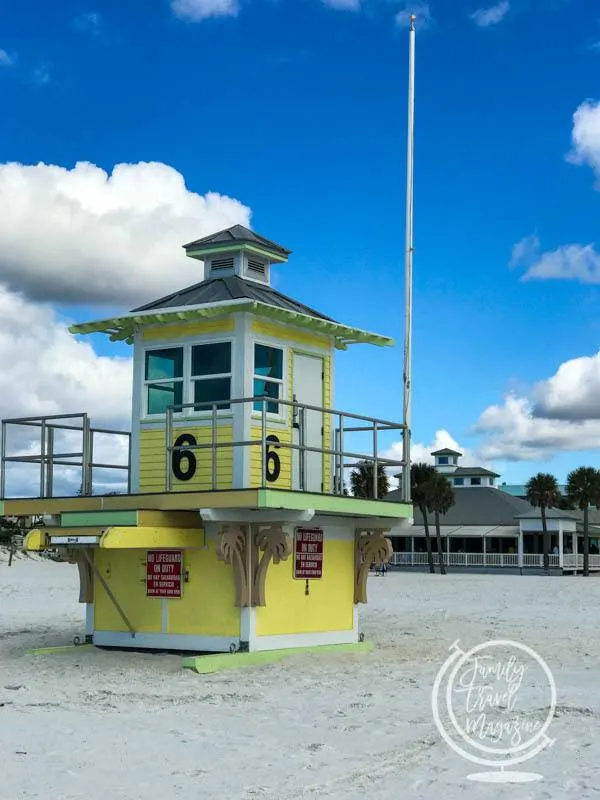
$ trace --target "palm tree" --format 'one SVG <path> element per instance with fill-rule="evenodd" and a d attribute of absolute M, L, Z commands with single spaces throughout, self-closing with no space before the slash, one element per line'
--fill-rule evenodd
<path fill-rule="evenodd" d="M 529 503 L 536 508 L 540 508 L 543 534 L 543 556 L 544 570 L 549 574 L 550 535 L 547 527 L 546 510 L 556 507 L 561 503 L 561 497 L 556 478 L 552 474 L 544 473 L 538 473 L 529 479 L 526 485 L 526 498 Z"/>
<path fill-rule="evenodd" d="M 389 491 L 389 479 L 384 467 L 381 463 L 377 465 L 377 496 L 374 492 L 374 463 L 365 461 L 357 463 L 355 469 L 351 472 L 350 479 L 352 494 L 356 497 L 370 499 L 382 499 Z"/>
<path fill-rule="evenodd" d="M 438 474 L 433 466 L 422 462 L 411 464 L 411 496 L 414 509 L 418 509 L 422 514 L 430 574 L 435 572 L 427 514 L 427 501 L 426 497 L 427 485 L 430 479 Z"/>
<path fill-rule="evenodd" d="M 590 503 L 596 505 L 600 502 L 600 470 L 592 467 L 580 467 L 570 472 L 567 478 L 567 495 L 583 512 L 584 537 L 583 542 L 583 576 L 589 576 L 589 528 L 588 515 Z"/>
<path fill-rule="evenodd" d="M 433 512 L 435 521 L 437 546 L 440 570 L 440 574 L 446 574 L 446 570 L 443 558 L 441 533 L 440 526 L 440 514 L 446 514 L 455 502 L 455 497 L 453 487 L 445 476 L 436 472 L 425 484 L 424 490 L 426 503 L 428 511 Z"/>

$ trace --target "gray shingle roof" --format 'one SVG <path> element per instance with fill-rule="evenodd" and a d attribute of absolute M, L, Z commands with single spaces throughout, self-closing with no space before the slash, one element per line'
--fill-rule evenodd
<path fill-rule="evenodd" d="M 462 456 L 462 453 L 448 448 L 444 448 L 433 452 L 430 454 L 434 456 L 453 455 Z"/>
<path fill-rule="evenodd" d="M 499 475 L 494 472 L 481 467 L 458 467 L 452 473 L 443 473 L 449 476 L 486 476 L 499 477 Z"/>
<path fill-rule="evenodd" d="M 252 300 L 276 307 L 310 316 L 319 319 L 335 321 L 317 311 L 278 292 L 268 285 L 264 285 L 251 281 L 247 281 L 237 276 L 210 279 L 175 292 L 169 295 L 150 302 L 142 306 L 132 309 L 132 313 L 136 312 L 190 306 L 212 305 L 224 301 L 243 299 Z"/>
<path fill-rule="evenodd" d="M 236 225 L 218 232 L 183 245 L 184 249 L 189 250 L 195 250 L 208 249 L 212 246 L 230 243 L 233 244 L 253 244 L 287 257 L 291 251 L 276 243 L 256 233 L 241 225 Z"/>
<path fill-rule="evenodd" d="M 455 504 L 446 515 L 440 515 L 440 521 L 442 525 L 505 525 L 514 527 L 518 525 L 518 515 L 528 514 L 533 511 L 533 507 L 526 501 L 508 494 L 492 487 L 465 487 L 455 491 Z M 396 490 L 387 494 L 384 499 L 388 501 L 401 502 L 401 490 Z M 415 524 L 421 524 L 420 514 L 418 511 L 415 515 Z M 432 525 L 434 522 L 434 517 L 432 513 L 427 517 Z"/>

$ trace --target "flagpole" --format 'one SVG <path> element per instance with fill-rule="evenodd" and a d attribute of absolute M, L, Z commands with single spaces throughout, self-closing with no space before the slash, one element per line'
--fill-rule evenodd
<path fill-rule="evenodd" d="M 412 352 L 412 278 L 413 256 L 413 192 L 414 170 L 414 88 L 415 66 L 415 15 L 409 15 L 409 53 L 408 98 L 407 157 L 406 198 L 405 289 L 403 396 L 403 442 L 402 497 L 405 502 L 411 502 L 410 459 L 411 435 L 411 388 Z"/>

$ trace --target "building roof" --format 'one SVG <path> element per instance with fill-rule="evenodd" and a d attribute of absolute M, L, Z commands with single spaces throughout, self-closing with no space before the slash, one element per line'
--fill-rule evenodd
<path fill-rule="evenodd" d="M 264 249 L 272 251 L 281 256 L 287 257 L 291 251 L 276 243 L 260 235 L 241 225 L 235 225 L 231 227 L 218 232 L 183 245 L 185 250 L 200 251 L 204 249 L 209 249 L 215 245 L 228 245 L 226 244 L 241 245 L 246 244 L 255 245 Z"/>
<path fill-rule="evenodd" d="M 505 492 L 514 496 L 526 497 L 526 484 L 509 484 L 503 483 L 499 485 L 498 484 L 498 488 Z M 559 484 L 558 488 L 561 495 L 566 496 L 566 485 Z"/>
<path fill-rule="evenodd" d="M 242 299 L 247 299 L 331 322 L 335 321 L 313 309 L 280 293 L 268 285 L 246 280 L 238 276 L 208 279 L 133 309 L 132 313 L 157 309 L 178 308 L 193 306 L 210 305 L 227 301 Z"/>
<path fill-rule="evenodd" d="M 497 473 L 481 467 L 457 467 L 453 472 L 449 473 L 449 476 L 483 476 L 500 477 Z"/>
<path fill-rule="evenodd" d="M 518 524 L 517 519 L 520 515 L 529 515 L 536 511 L 527 501 L 512 496 L 493 487 L 466 487 L 454 492 L 455 504 L 445 515 L 440 515 L 441 524 L 447 526 L 473 525 L 486 526 L 493 525 L 513 527 Z M 385 501 L 401 502 L 401 490 L 394 490 L 385 496 Z M 419 524 L 421 520 L 420 512 L 415 512 L 415 523 Z M 434 524 L 434 515 L 429 513 L 428 518 L 430 524 Z"/>
<path fill-rule="evenodd" d="M 125 341 L 132 344 L 135 332 L 147 326 L 179 323 L 219 317 L 237 312 L 246 312 L 255 314 L 331 337 L 338 349 L 345 349 L 351 344 L 363 343 L 381 346 L 390 346 L 394 344 L 394 339 L 336 322 L 317 311 L 278 292 L 268 285 L 246 280 L 237 276 L 231 276 L 224 278 L 216 278 L 201 282 L 139 307 L 124 315 L 71 325 L 68 330 L 74 334 L 107 333 L 112 341 Z"/>
<path fill-rule="evenodd" d="M 433 452 L 430 454 L 434 456 L 455 455 L 460 457 L 463 454 L 458 451 L 447 448 L 444 448 Z"/>

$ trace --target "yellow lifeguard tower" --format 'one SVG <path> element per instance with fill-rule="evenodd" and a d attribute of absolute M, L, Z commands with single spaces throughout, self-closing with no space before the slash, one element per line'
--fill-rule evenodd
<path fill-rule="evenodd" d="M 2 469 L 0 514 L 33 515 L 44 521 L 25 538 L 26 550 L 62 549 L 80 569 L 80 601 L 87 606 L 86 637 L 96 645 L 205 652 L 250 651 L 358 642 L 357 603 L 366 602 L 366 580 L 370 566 L 387 562 L 392 551 L 387 534 L 409 525 L 411 505 L 385 502 L 377 496 L 378 467 L 400 465 L 380 455 L 380 435 L 403 425 L 333 409 L 333 352 L 358 342 L 382 346 L 393 344 L 389 338 L 340 324 L 271 288 L 270 273 L 273 266 L 287 261 L 290 251 L 238 225 L 184 246 L 188 256 L 204 262 L 203 281 L 114 318 L 71 326 L 73 334 L 103 333 L 133 345 L 133 395 L 131 432 L 113 432 L 129 439 L 128 493 L 102 496 L 94 493 L 94 471 L 114 464 L 98 463 L 94 456 L 94 438 L 110 432 L 91 427 L 87 414 L 4 420 L 2 424 Z M 15 461 L 40 464 L 39 497 L 7 498 L 6 475 Z M 345 470 L 362 461 L 371 466 L 374 479 L 370 498 L 349 497 L 344 487 Z M 9 430 L 23 424 L 41 430 L 39 455 L 9 454 Z M 73 497 L 54 497 L 55 467 L 64 464 L 81 469 L 81 495 Z M 57 452 L 56 437 L 63 431 L 82 436 L 80 452 Z M 370 452 L 353 452 L 352 439 L 360 431 L 369 434 Z"/>

